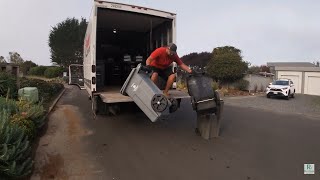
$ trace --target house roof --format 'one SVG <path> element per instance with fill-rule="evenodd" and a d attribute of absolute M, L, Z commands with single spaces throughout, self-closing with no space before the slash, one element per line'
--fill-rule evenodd
<path fill-rule="evenodd" d="M 278 71 L 295 71 L 310 72 L 320 72 L 320 67 L 277 67 L 276 65 L 275 70 Z"/>
<path fill-rule="evenodd" d="M 268 67 L 272 66 L 279 67 L 317 67 L 316 65 L 309 62 L 268 62 L 267 65 Z"/>

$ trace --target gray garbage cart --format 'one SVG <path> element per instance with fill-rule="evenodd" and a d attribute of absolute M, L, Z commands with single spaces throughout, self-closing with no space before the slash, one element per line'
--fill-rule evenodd
<path fill-rule="evenodd" d="M 191 97 L 191 103 L 193 108 L 197 113 L 197 125 L 196 132 L 200 134 L 204 139 L 210 139 L 214 137 L 218 137 L 220 132 L 220 127 L 222 116 L 224 101 L 220 97 L 219 93 L 213 90 L 213 79 L 202 72 L 195 72 L 187 78 L 187 85 L 189 94 Z"/>
<path fill-rule="evenodd" d="M 133 68 L 131 72 L 127 78 L 120 91 L 121 95 L 130 96 L 137 105 L 147 116 L 152 122 L 155 122 L 161 118 L 166 118 L 172 111 L 173 107 L 176 111 L 176 101 L 173 99 L 168 99 L 156 85 L 152 81 L 150 78 L 152 71 L 147 68 L 140 63 L 136 68 Z"/>

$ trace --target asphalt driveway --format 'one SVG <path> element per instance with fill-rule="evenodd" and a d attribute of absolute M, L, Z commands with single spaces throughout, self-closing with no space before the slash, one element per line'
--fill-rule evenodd
<path fill-rule="evenodd" d="M 207 180 L 217 179 L 222 180 L 287 180 L 320 179 L 320 144 L 317 139 L 320 135 L 320 122 L 318 118 L 308 117 L 301 115 L 286 113 L 276 113 L 255 108 L 240 107 L 230 104 L 229 99 L 224 109 L 224 119 L 222 123 L 222 133 L 220 138 L 207 141 L 195 135 L 194 130 L 196 123 L 195 115 L 188 100 L 183 101 L 182 108 L 173 114 L 169 120 L 152 123 L 141 113 L 124 113 L 118 116 L 99 116 L 94 120 L 91 111 L 91 105 L 85 91 L 81 91 L 74 87 L 70 87 L 67 91 L 50 117 L 47 134 L 41 138 L 35 161 L 35 170 L 32 179 L 74 179 L 147 180 L 180 180 L 192 180 L 196 179 Z M 314 163 L 316 167 L 316 175 L 303 175 L 303 163 Z M 269 100 L 276 103 L 288 101 Z"/>

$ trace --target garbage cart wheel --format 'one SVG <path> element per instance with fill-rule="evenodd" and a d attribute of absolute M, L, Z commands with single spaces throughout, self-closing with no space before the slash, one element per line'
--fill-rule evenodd
<path fill-rule="evenodd" d="M 151 101 L 151 107 L 152 107 L 154 111 L 158 112 L 162 112 L 166 109 L 168 105 L 168 101 L 166 97 L 164 95 L 160 94 L 155 94 L 157 95 L 154 95 Z"/>
<path fill-rule="evenodd" d="M 179 106 L 178 100 L 174 98 L 169 98 L 169 100 L 171 103 L 171 105 L 169 109 L 169 112 L 172 113 L 176 111 L 177 111 L 177 110 Z"/>

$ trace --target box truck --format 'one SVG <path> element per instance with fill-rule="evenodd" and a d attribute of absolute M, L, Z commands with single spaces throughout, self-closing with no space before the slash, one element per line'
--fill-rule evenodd
<path fill-rule="evenodd" d="M 69 66 L 69 84 L 75 84 L 79 85 L 81 89 L 86 89 L 91 100 L 94 114 L 101 111 L 116 114 L 118 108 L 120 104 L 134 102 L 141 108 L 151 121 L 155 122 L 161 115 L 171 113 L 166 108 L 169 103 L 171 109 L 174 102 L 178 102 L 177 107 L 182 98 L 190 98 L 193 109 L 197 112 L 197 125 L 196 132 L 206 139 L 219 136 L 220 123 L 224 104 L 217 91 L 213 91 L 211 84 L 213 80 L 200 74 L 194 74 L 189 76 L 187 82 L 189 93 L 178 91 L 174 87 L 168 92 L 176 101 L 172 101 L 165 98 L 160 90 L 162 86 L 160 82 L 153 84 L 148 76 L 144 75 L 143 65 L 151 53 L 158 47 L 165 46 L 170 43 L 176 43 L 176 14 L 154 9 L 132 5 L 103 1 L 95 0 L 87 28 L 84 41 L 84 58 L 83 65 L 74 64 Z M 175 71 L 177 64 L 172 64 L 173 71 Z"/>
<path fill-rule="evenodd" d="M 132 97 L 121 95 L 120 90 L 133 68 L 140 64 L 144 64 L 149 55 L 158 47 L 165 46 L 170 43 L 176 43 L 176 14 L 144 7 L 119 3 L 95 0 L 91 13 L 88 24 L 84 40 L 84 44 L 83 79 L 80 79 L 81 84 L 81 88 L 86 89 L 92 102 L 92 108 L 95 114 L 98 111 L 99 103 L 104 103 L 111 107 L 115 107 L 118 103 L 133 102 Z M 169 93 L 175 98 L 179 100 L 190 96 L 182 91 L 175 90 L 174 84 Z M 79 68 L 78 64 L 70 66 L 71 77 L 74 76 L 71 71 L 72 67 Z M 160 88 L 165 83 L 160 79 L 158 84 Z M 172 66 L 174 72 L 177 65 L 173 62 Z M 78 82 L 79 83 L 79 78 L 76 78 Z"/>

